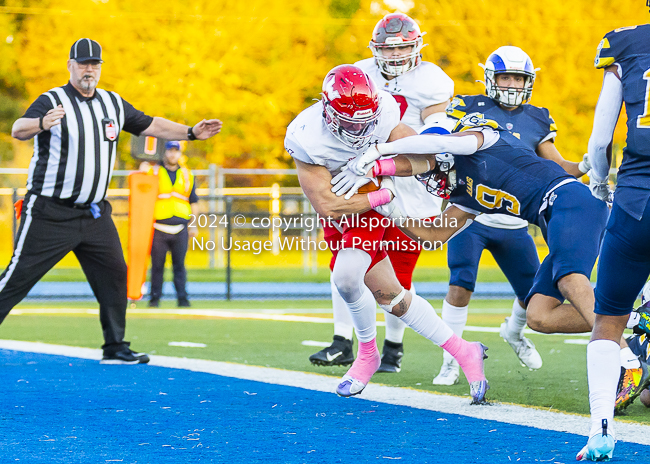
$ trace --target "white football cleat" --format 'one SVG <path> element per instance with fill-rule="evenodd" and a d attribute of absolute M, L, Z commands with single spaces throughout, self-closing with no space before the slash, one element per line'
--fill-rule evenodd
<path fill-rule="evenodd" d="M 364 390 L 366 385 L 360 381 L 346 374 L 343 377 L 341 381 L 337 387 L 336 392 L 339 396 L 348 397 L 360 394 Z"/>
<path fill-rule="evenodd" d="M 440 372 L 433 380 L 433 385 L 442 385 L 449 386 L 457 384 L 459 381 L 459 375 L 460 369 L 459 365 L 457 361 L 452 359 L 450 362 L 444 362 L 441 368 Z"/>
<path fill-rule="evenodd" d="M 519 337 L 518 335 L 512 336 L 507 329 L 507 326 L 509 318 L 507 317 L 505 322 L 500 325 L 500 335 L 511 347 L 519 359 L 523 366 L 533 369 L 537 369 L 541 368 L 543 363 L 540 355 L 532 341 L 523 336 Z"/>
<path fill-rule="evenodd" d="M 589 438 L 587 445 L 577 454 L 576 459 L 579 461 L 609 461 L 613 456 L 613 452 L 615 445 L 615 441 L 613 435 L 608 435 L 607 428 L 607 420 L 603 418 L 603 423 L 602 432 Z"/>

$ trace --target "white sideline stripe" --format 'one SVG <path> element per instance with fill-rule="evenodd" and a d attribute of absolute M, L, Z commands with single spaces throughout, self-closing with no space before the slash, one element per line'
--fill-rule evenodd
<path fill-rule="evenodd" d="M 554 412 L 509 404 L 496 403 L 488 407 L 470 406 L 468 397 L 457 397 L 403 388 L 385 386 L 371 383 L 366 388 L 359 399 L 372 402 L 378 402 L 476 418 L 560 432 L 566 432 L 586 436 L 590 426 L 590 418 L 580 415 Z M 324 375 L 214 361 L 162 356 L 151 356 L 151 365 L 162 367 L 180 369 L 242 379 L 329 393 L 333 394 L 340 379 Z M 101 350 L 22 341 L 0 340 L 0 349 L 38 353 L 96 360 L 101 358 Z M 619 440 L 646 445 L 650 445 L 650 426 L 615 420 L 615 430 Z"/>
<path fill-rule="evenodd" d="M 323 342 L 311 340 L 302 340 L 301 345 L 305 346 L 323 347 L 328 347 L 333 343 L 331 342 Z"/>
<path fill-rule="evenodd" d="M 168 343 L 168 346 L 180 347 L 199 348 L 203 348 L 207 347 L 207 345 L 203 343 L 187 342 L 184 341 L 176 342 L 173 341 Z"/>
<path fill-rule="evenodd" d="M 334 322 L 333 318 L 306 316 L 301 316 L 293 314 L 277 314 L 262 312 L 227 311 L 206 309 L 202 310 L 198 309 L 189 310 L 179 309 L 128 309 L 127 315 L 162 315 L 195 316 L 232 319 L 270 320 L 273 321 L 296 322 L 323 323 L 330 324 Z M 57 308 L 35 308 L 33 309 L 15 309 L 9 314 L 18 315 L 43 314 L 80 314 L 99 315 L 99 309 Z M 499 333 L 500 327 L 490 327 L 466 326 L 464 330 L 472 332 L 495 333 Z M 529 329 L 525 329 L 524 334 L 547 335 Z M 590 333 L 581 333 L 579 334 L 550 334 L 553 335 L 590 336 Z M 377 326 L 385 326 L 385 321 L 377 321 Z M 278 310 L 259 310 L 272 312 Z M 313 311 L 323 311 L 318 308 Z"/>

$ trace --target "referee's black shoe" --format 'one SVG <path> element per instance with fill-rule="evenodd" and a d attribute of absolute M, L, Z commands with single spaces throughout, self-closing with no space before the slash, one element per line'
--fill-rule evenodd
<path fill-rule="evenodd" d="M 343 366 L 351 364 L 354 362 L 353 346 L 352 341 L 338 335 L 334 335 L 332 344 L 309 357 L 310 362 L 315 365 L 326 366 Z"/>
<path fill-rule="evenodd" d="M 99 362 L 102 364 L 116 364 L 114 365 L 123 364 L 147 364 L 150 360 L 149 356 L 145 353 L 141 353 L 135 352 L 127 347 L 119 351 L 110 353 L 104 352 L 103 359 Z"/>

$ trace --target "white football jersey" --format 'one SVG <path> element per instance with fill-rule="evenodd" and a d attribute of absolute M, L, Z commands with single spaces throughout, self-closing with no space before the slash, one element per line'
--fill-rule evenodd
<path fill-rule="evenodd" d="M 418 132 L 423 128 L 424 124 L 421 118 L 421 112 L 427 107 L 445 102 L 453 97 L 454 87 L 453 80 L 438 66 L 429 62 L 422 62 L 414 69 L 402 75 L 389 80 L 384 77 L 376 63 L 374 58 L 369 58 L 361 61 L 354 63 L 371 77 L 378 87 L 392 94 L 397 101 L 403 114 L 401 121 Z M 428 193 L 423 185 L 414 177 L 395 177 L 395 188 L 398 193 L 396 201 L 398 206 L 408 217 L 417 218 L 425 218 L 440 215 L 442 200 Z"/>
<path fill-rule="evenodd" d="M 402 122 L 419 132 L 424 124 L 421 118 L 421 111 L 430 106 L 445 102 L 454 96 L 454 82 L 439 66 L 429 62 L 422 62 L 412 70 L 387 81 L 376 64 L 374 57 L 355 62 L 355 66 L 359 67 L 371 77 L 379 89 L 385 90 L 395 96 L 403 112 Z"/>
<path fill-rule="evenodd" d="M 346 145 L 335 137 L 328 128 L 323 117 L 323 106 L 321 100 L 300 113 L 288 126 L 285 141 L 285 150 L 294 158 L 306 163 L 320 165 L 326 167 L 333 176 L 339 173 L 341 168 L 350 160 L 364 153 L 372 143 L 386 143 L 392 131 L 400 122 L 400 112 L 398 104 L 390 94 L 380 91 L 381 111 L 376 128 L 368 144 L 360 148 L 354 148 Z"/>

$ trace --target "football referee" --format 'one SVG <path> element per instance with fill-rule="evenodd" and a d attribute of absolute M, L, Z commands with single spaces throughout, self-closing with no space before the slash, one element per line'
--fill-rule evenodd
<path fill-rule="evenodd" d="M 172 140 L 204 140 L 217 134 L 223 124 L 217 119 L 203 120 L 191 128 L 159 117 L 151 117 L 136 109 L 116 93 L 97 88 L 102 68 L 102 49 L 96 41 L 84 37 L 72 45 L 67 63 L 70 79 L 66 85 L 49 90 L 38 97 L 12 128 L 12 136 L 20 140 L 34 139 L 34 151 L 28 171 L 27 192 L 20 212 L 21 216 L 12 259 L 0 277 L 0 323 L 42 277 L 71 250 L 76 256 L 99 304 L 104 341 L 102 363 L 119 364 L 135 364 L 149 362 L 147 354 L 134 352 L 124 340 L 127 302 L 127 270 L 119 237 L 111 216 L 112 207 L 105 198 L 115 162 L 119 134 L 123 130 L 135 135 L 147 135 Z"/>

